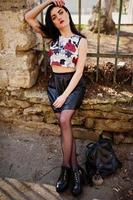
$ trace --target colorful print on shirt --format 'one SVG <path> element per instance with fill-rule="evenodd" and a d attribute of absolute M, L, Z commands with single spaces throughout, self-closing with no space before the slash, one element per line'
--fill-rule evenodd
<path fill-rule="evenodd" d="M 48 51 L 48 55 L 50 58 L 50 65 L 53 65 L 66 67 L 70 67 L 74 68 L 76 65 L 78 58 L 78 48 L 81 37 L 82 36 L 76 35 L 74 35 L 70 37 L 59 36 L 59 38 L 56 42 L 52 42 L 50 48 L 49 53 Z"/>

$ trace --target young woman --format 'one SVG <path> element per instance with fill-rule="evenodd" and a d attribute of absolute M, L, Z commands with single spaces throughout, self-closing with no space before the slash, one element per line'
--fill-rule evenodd
<path fill-rule="evenodd" d="M 49 53 L 50 60 L 50 64 L 52 68 L 52 75 L 48 82 L 48 96 L 53 110 L 59 122 L 60 129 L 61 133 L 61 143 L 63 155 L 63 160 L 61 168 L 61 172 L 56 184 L 56 191 L 61 192 L 65 191 L 68 187 L 70 180 L 72 183 L 71 193 L 75 196 L 79 195 L 82 191 L 83 185 L 83 181 L 84 170 L 78 165 L 76 153 L 76 145 L 75 140 L 72 134 L 71 119 L 75 112 L 75 110 L 79 108 L 82 102 L 84 96 L 85 90 L 85 82 L 83 72 L 86 58 L 87 48 L 87 41 L 84 36 L 77 31 L 72 20 L 70 13 L 64 5 L 64 0 L 45 0 L 44 2 L 26 13 L 25 19 L 33 29 L 35 31 L 39 33 L 43 36 L 51 39 Z M 37 15 L 48 6 L 49 6 L 46 13 L 45 21 L 45 25 L 43 25 L 38 21 L 36 19 Z"/>

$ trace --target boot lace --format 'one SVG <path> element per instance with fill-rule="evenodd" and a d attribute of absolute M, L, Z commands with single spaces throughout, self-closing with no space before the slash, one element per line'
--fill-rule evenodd
<path fill-rule="evenodd" d="M 77 169 L 74 173 L 74 179 L 77 184 L 80 180 L 80 175 L 78 170 Z"/>

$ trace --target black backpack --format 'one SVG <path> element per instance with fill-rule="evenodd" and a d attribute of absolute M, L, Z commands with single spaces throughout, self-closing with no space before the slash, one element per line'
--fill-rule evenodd
<path fill-rule="evenodd" d="M 91 181 L 94 175 L 98 174 L 103 178 L 115 172 L 117 169 L 122 167 L 122 164 L 118 159 L 112 147 L 111 142 L 110 140 L 102 137 L 102 134 L 99 138 L 98 142 L 94 143 L 89 143 L 86 147 L 86 157 L 85 166 L 87 174 L 89 181 Z"/>

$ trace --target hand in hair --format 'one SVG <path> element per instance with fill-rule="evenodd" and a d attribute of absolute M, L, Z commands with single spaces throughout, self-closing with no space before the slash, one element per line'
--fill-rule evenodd
<path fill-rule="evenodd" d="M 64 0 L 52 0 L 52 4 L 53 3 L 57 6 L 61 7 L 65 5 L 65 4 Z"/>

